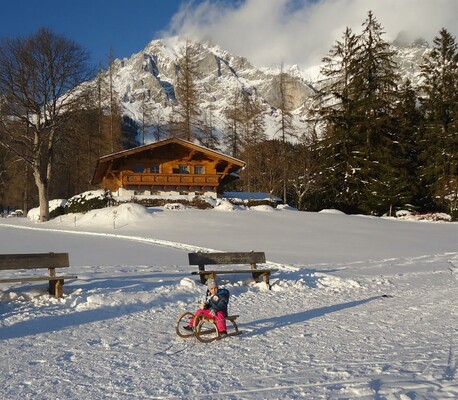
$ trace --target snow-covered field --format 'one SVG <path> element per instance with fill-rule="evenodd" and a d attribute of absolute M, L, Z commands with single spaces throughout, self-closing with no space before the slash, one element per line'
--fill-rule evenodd
<path fill-rule="evenodd" d="M 79 276 L 78 280 L 66 282 L 64 299 L 50 298 L 45 291 L 46 283 L 0 284 L 0 399 L 13 399 L 372 399 L 403 400 L 458 399 L 458 223 L 416 222 L 329 213 L 309 213 L 260 207 L 248 210 L 219 207 L 213 210 L 170 210 L 126 204 L 115 208 L 94 211 L 84 215 L 67 215 L 41 225 L 25 218 L 0 219 L 0 253 L 33 252 L 69 252 L 71 265 L 68 272 Z M 195 268 L 188 265 L 187 253 L 201 249 L 228 251 L 265 251 L 269 265 L 280 270 L 272 276 L 273 287 L 269 292 L 264 285 L 240 280 L 244 275 L 226 276 L 228 280 L 220 282 L 231 291 L 230 312 L 238 315 L 242 335 L 207 344 L 191 339 L 183 340 L 175 334 L 175 320 L 185 310 L 195 310 L 204 293 L 204 288 L 191 273 Z M 1 271 L 1 277 L 14 276 L 14 271 Z"/>

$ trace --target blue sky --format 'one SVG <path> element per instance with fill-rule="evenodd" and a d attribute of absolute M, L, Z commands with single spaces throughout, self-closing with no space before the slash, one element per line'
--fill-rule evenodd
<path fill-rule="evenodd" d="M 386 32 L 385 40 L 394 40 L 401 31 L 406 31 L 414 39 L 421 37 L 431 43 L 443 26 L 458 37 L 458 0 L 191 0 L 4 0 L 0 8 L 0 38 L 34 33 L 41 27 L 51 28 L 54 32 L 74 40 L 91 53 L 93 63 L 106 65 L 111 47 L 116 58 L 128 57 L 142 50 L 151 40 L 178 34 L 196 40 L 208 39 L 233 54 L 243 56 L 258 66 L 298 65 L 305 68 L 317 65 L 348 26 L 357 34 L 360 30 L 368 11 L 372 11 Z"/>
<path fill-rule="evenodd" d="M 91 53 L 93 62 L 97 64 L 101 61 L 105 64 L 111 47 L 116 58 L 128 57 L 133 53 L 142 50 L 148 42 L 158 37 L 160 31 L 166 28 L 172 17 L 179 9 L 182 0 L 10 0 L 2 2 L 0 10 L 0 37 L 22 36 L 36 32 L 41 27 L 49 27 L 55 32 L 75 41 Z"/>

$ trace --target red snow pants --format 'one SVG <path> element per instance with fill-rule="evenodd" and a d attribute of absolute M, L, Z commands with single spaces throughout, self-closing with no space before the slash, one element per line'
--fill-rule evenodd
<path fill-rule="evenodd" d="M 195 312 L 195 317 L 200 316 L 198 315 L 203 315 L 207 318 L 215 320 L 216 326 L 219 332 L 227 331 L 226 320 L 224 313 L 222 311 L 218 311 L 215 316 L 212 315 L 210 310 L 208 309 L 200 309 Z M 192 319 L 189 325 L 192 327 L 194 323 L 194 319 Z"/>

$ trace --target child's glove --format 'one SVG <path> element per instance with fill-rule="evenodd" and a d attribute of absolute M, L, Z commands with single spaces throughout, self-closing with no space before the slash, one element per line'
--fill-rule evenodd
<path fill-rule="evenodd" d="M 213 309 L 211 309 L 210 312 L 212 316 L 216 316 L 216 311 Z"/>
<path fill-rule="evenodd" d="M 212 298 L 212 300 L 214 303 L 218 303 L 219 299 L 220 298 L 216 295 L 215 294 Z"/>

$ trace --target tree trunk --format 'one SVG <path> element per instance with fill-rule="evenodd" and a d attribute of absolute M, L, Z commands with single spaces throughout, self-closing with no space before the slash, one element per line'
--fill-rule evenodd
<path fill-rule="evenodd" d="M 42 180 L 39 170 L 34 169 L 33 173 L 38 191 L 40 215 L 39 220 L 41 222 L 45 222 L 49 220 L 49 203 L 48 184 Z"/>

